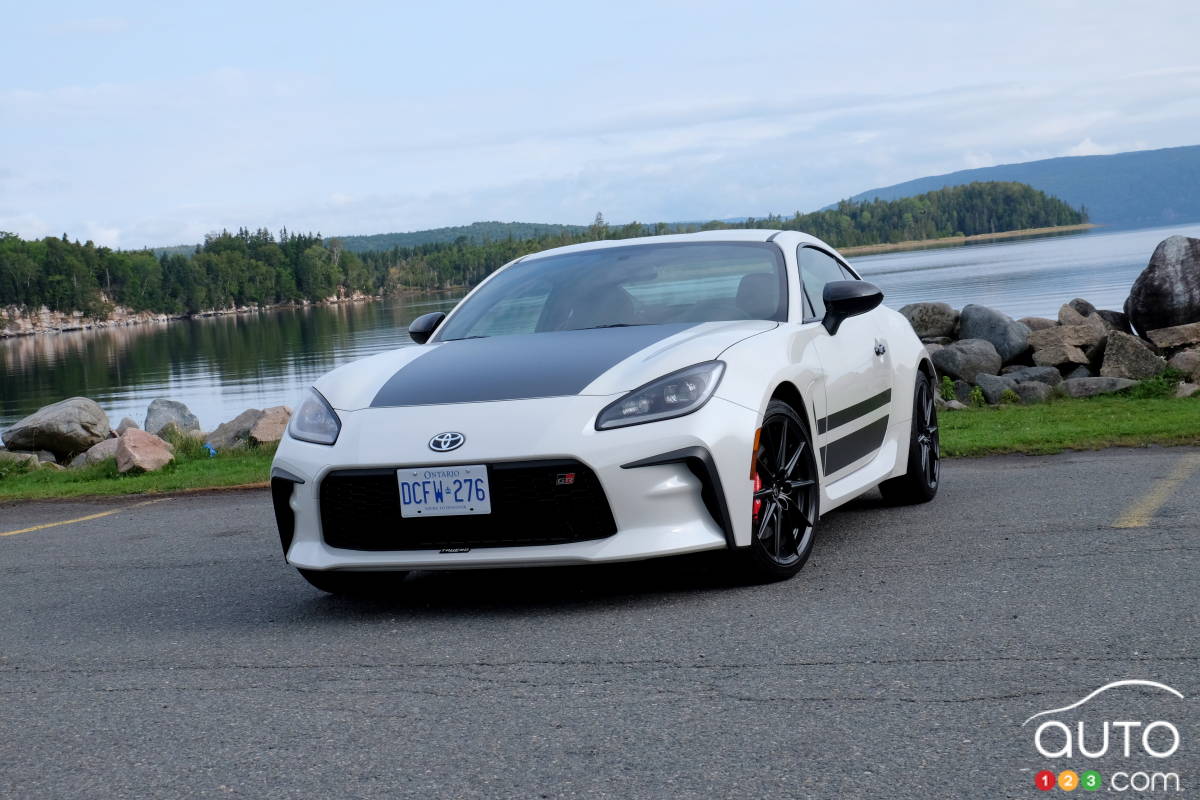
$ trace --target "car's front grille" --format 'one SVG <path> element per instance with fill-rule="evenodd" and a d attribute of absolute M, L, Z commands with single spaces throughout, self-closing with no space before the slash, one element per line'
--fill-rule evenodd
<path fill-rule="evenodd" d="M 560 544 L 604 538 L 616 533 L 616 525 L 602 487 L 592 470 L 576 460 L 488 464 L 488 476 L 492 507 L 491 514 L 412 518 L 401 517 L 397 474 L 395 469 L 342 470 L 329 473 L 321 483 L 319 496 L 323 538 L 330 547 L 358 550 L 415 550 Z M 558 476 L 574 472 L 573 483 L 562 485 Z"/>

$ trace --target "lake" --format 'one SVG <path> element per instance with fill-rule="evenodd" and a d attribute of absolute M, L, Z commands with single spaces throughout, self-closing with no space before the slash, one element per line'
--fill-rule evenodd
<path fill-rule="evenodd" d="M 249 408 L 293 403 L 301 390 L 332 367 L 378 352 L 412 344 L 404 331 L 410 319 L 432 310 L 450 310 L 456 295 L 426 295 L 369 303 L 273 310 L 160 324 L 14 338 L 0 341 L 0 429 L 49 403 L 73 396 L 87 396 L 102 404 L 114 425 L 125 415 L 143 423 L 147 404 L 158 396 L 186 402 L 207 430 Z M 1038 315 L 1054 317 L 1062 303 L 1080 296 L 1103 308 L 1121 309 L 1130 286 L 1159 241 L 1174 233 L 1200 237 L 1200 223 L 1165 228 L 1124 231 L 1095 230 L 1079 234 L 868 256 L 850 260 L 863 275 L 884 289 L 887 305 L 897 308 L 914 301 L 937 300 L 959 307 L 967 303 L 982 303 L 1015 316 Z"/>

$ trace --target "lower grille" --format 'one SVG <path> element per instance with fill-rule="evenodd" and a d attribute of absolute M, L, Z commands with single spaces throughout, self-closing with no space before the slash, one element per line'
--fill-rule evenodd
<path fill-rule="evenodd" d="M 395 469 L 343 470 L 329 473 L 321 483 L 319 496 L 323 539 L 331 547 L 356 550 L 416 550 L 560 544 L 606 538 L 617 530 L 605 493 L 593 471 L 576 460 L 497 463 L 487 466 L 492 502 L 491 514 L 416 518 L 401 517 L 397 474 Z M 573 484 L 557 486 L 557 477 L 564 473 L 575 473 Z"/>

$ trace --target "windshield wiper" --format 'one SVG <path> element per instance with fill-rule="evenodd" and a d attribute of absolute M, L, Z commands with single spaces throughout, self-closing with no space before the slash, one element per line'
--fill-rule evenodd
<path fill-rule="evenodd" d="M 471 336 L 462 337 L 440 340 L 443 341 L 458 341 L 474 339 L 490 338 L 486 335 L 473 335 Z"/>
<path fill-rule="evenodd" d="M 644 326 L 650 323 L 612 323 L 610 324 L 602 324 L 585 328 L 573 329 L 574 330 L 587 330 L 626 327 Z"/>

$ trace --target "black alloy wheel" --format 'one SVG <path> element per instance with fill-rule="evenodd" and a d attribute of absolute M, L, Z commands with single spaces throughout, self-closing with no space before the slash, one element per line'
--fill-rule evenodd
<path fill-rule="evenodd" d="M 940 483 L 941 468 L 940 442 L 933 384 L 932 380 L 923 372 L 918 372 L 914 394 L 913 420 L 906 474 L 883 482 L 879 488 L 885 500 L 895 504 L 912 504 L 928 502 L 936 496 Z"/>
<path fill-rule="evenodd" d="M 772 401 L 768 406 L 761 429 L 755 460 L 755 476 L 752 512 L 752 542 L 744 556 L 752 574 L 759 579 L 778 580 L 789 578 L 800 570 L 810 555 L 819 514 L 819 476 L 817 462 L 808 427 L 794 409 L 781 401 Z"/>

